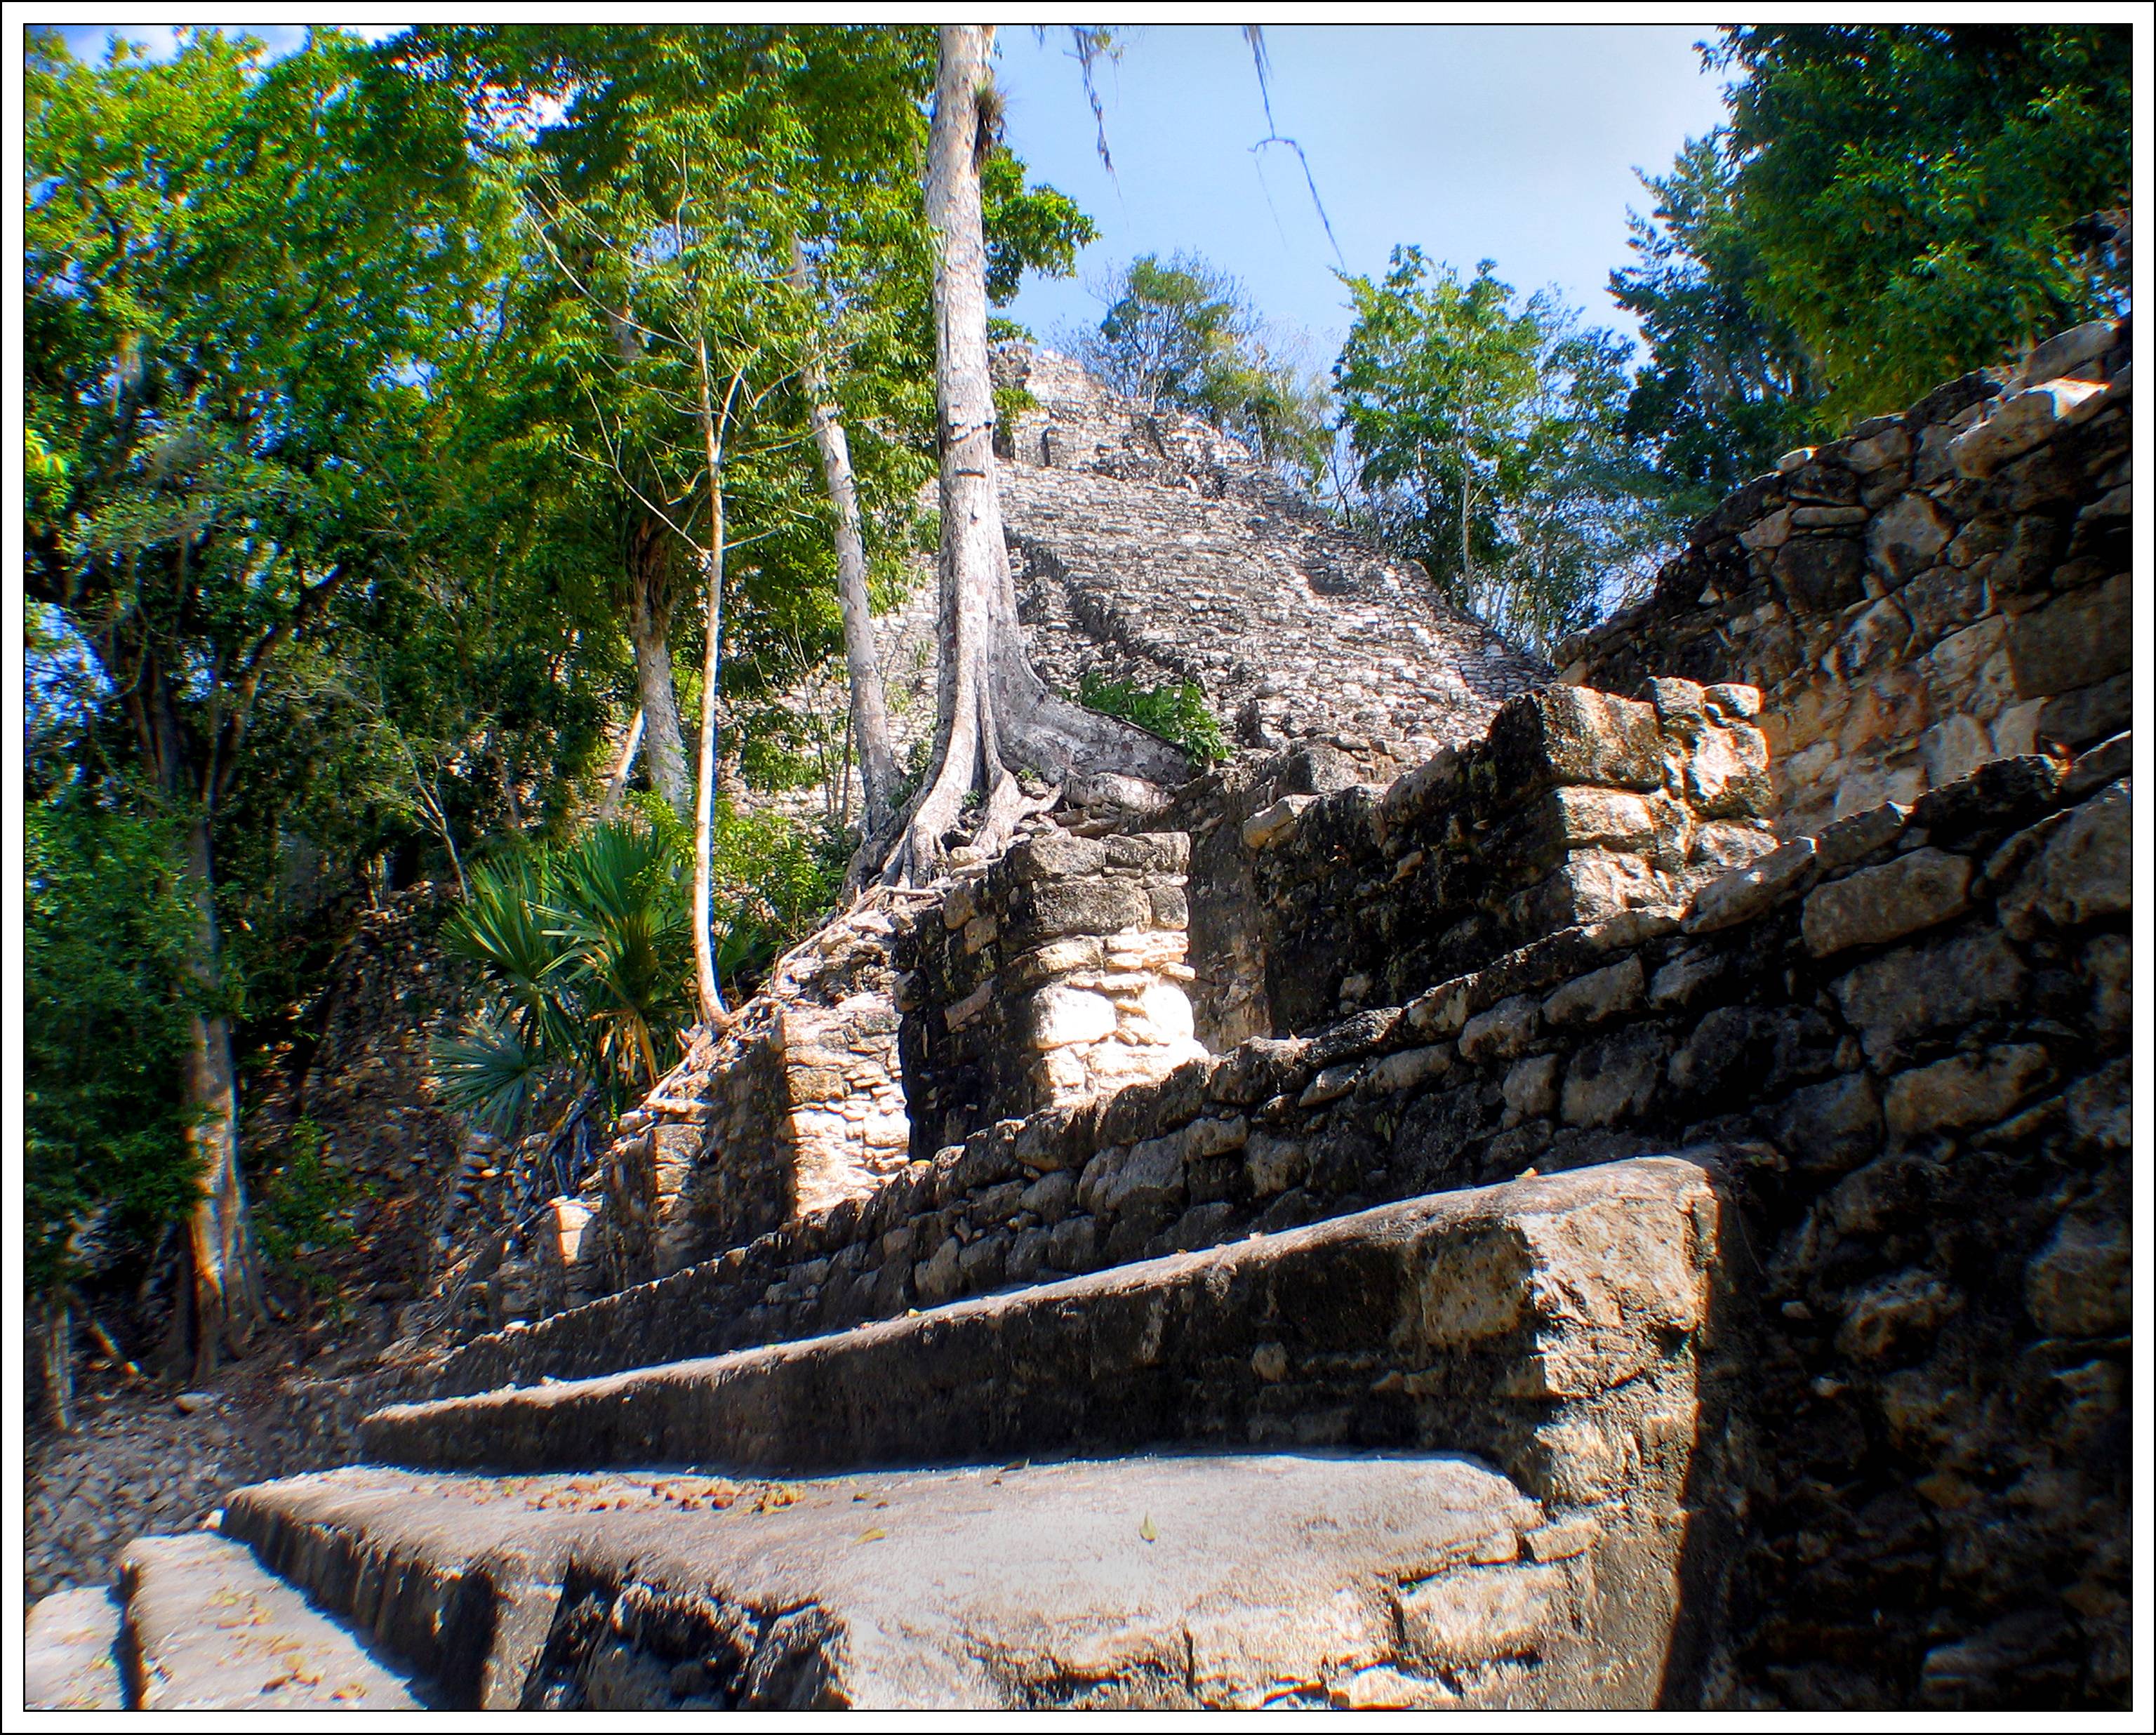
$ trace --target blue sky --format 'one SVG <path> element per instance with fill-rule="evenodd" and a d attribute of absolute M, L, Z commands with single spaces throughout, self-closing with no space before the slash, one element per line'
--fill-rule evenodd
<path fill-rule="evenodd" d="M 1193 249 L 1240 279 L 1262 312 L 1312 335 L 1315 361 L 1329 362 L 1345 331 L 1344 293 L 1333 272 L 1381 275 L 1394 244 L 1411 242 L 1466 272 L 1486 256 L 1521 291 L 1553 285 L 1593 321 L 1633 331 L 1605 292 L 1609 270 L 1628 263 L 1626 207 L 1649 203 L 1633 169 L 1664 172 L 1685 140 L 1719 124 L 1722 79 L 1702 71 L 1693 44 L 1710 33 L 1707 26 L 1268 26 L 1274 120 L 1303 146 L 1339 246 L 1336 259 L 1293 154 L 1281 146 L 1251 151 L 1267 131 L 1250 55 L 1239 28 L 1225 24 L 1156 26 L 1127 32 L 1119 60 L 1096 76 L 1116 174 L 1111 182 L 1096 157 L 1095 128 L 1065 30 L 1005 29 L 1000 36 L 1009 141 L 1040 176 L 1076 198 L 1103 231 L 1081 264 L 1080 283 L 1029 283 L 1013 311 L 1042 334 L 1101 311 L 1085 283 L 1134 254 Z"/>
<path fill-rule="evenodd" d="M 1240 280 L 1262 313 L 1311 335 L 1310 362 L 1327 365 L 1345 333 L 1344 294 L 1333 272 L 1382 273 L 1393 245 L 1409 242 L 1466 271 L 1485 256 L 1522 292 L 1551 285 L 1594 321 L 1633 331 L 1605 293 L 1609 272 L 1627 263 L 1625 210 L 1647 203 L 1633 171 L 1663 172 L 1683 141 L 1720 121 L 1722 79 L 1702 70 L 1693 44 L 1711 33 L 1706 25 L 1269 25 L 1274 119 L 1305 150 L 1339 246 L 1337 257 L 1318 219 L 1299 164 L 1284 146 L 1251 151 L 1267 130 L 1250 55 L 1239 27 L 1225 23 L 1137 26 L 1121 32 L 1121 53 L 1097 74 L 1115 177 L 1100 167 L 1092 118 L 1065 28 L 1006 27 L 999 34 L 998 76 L 1006 90 L 1008 139 L 1037 175 L 1075 197 L 1101 229 L 1074 281 L 1029 281 L 1011 312 L 1044 337 L 1101 315 L 1096 289 L 1116 265 L 1139 253 L 1193 250 Z M 104 28 L 77 25 L 66 31 L 78 54 L 100 53 Z M 297 28 L 254 27 L 275 49 L 297 41 Z M 129 33 L 169 43 L 165 29 Z"/>

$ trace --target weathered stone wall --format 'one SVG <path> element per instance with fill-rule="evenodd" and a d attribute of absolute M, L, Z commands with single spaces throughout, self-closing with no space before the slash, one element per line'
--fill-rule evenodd
<path fill-rule="evenodd" d="M 1423 569 L 1343 530 L 1229 437 L 1177 410 L 1148 411 L 1104 389 L 1068 357 L 1011 345 L 997 354 L 998 383 L 1024 386 L 1038 405 L 1014 418 L 997 480 L 1020 608 L 1034 662 L 1050 682 L 1073 691 L 1086 673 L 1149 686 L 1183 680 L 1199 683 L 1234 745 L 1276 752 L 1313 742 L 1348 755 L 1363 777 L 1384 782 L 1443 746 L 1476 738 L 1503 701 L 1548 679 L 1548 669 L 1440 599 Z"/>
<path fill-rule="evenodd" d="M 780 962 L 771 983 L 721 1039 L 700 1045 L 639 1108 L 624 1116 L 606 1157 L 601 1236 L 589 1237 L 589 1211 L 559 1212 L 552 1262 L 567 1269 L 603 1259 L 609 1268 L 608 1287 L 644 1281 L 751 1240 L 787 1219 L 867 1192 L 907 1162 L 908 1129 L 899 1075 L 891 949 L 894 925 L 888 911 L 867 907 L 834 921 Z"/>
<path fill-rule="evenodd" d="M 915 1157 L 925 1158 L 993 1122 L 1160 1076 L 1204 1051 L 1194 1039 L 1185 955 L 1187 837 L 1177 833 L 1091 838 L 1050 827 L 1019 842 L 988 867 L 964 874 L 939 904 L 917 915 L 900 933 L 896 950 L 901 1019 L 899 1040 Z"/>
<path fill-rule="evenodd" d="M 1854 818 L 1710 882 L 1684 916 L 1630 914 L 1555 934 L 1396 1007 L 1368 1010 L 1308 1039 L 1256 1039 L 1153 1083 L 990 1127 L 887 1183 L 687 1272 L 459 1353 L 439 1389 L 460 1390 L 609 1368 L 629 1341 L 649 1360 L 796 1337 L 974 1293 L 1331 1216 L 1384 1200 L 1712 1142 L 1732 1161 L 1766 1312 L 1748 1358 L 1760 1419 L 1744 1491 L 1753 1517 L 1719 1691 L 1733 1702 L 1962 1702 L 2012 1695 L 2020 1674 L 2070 1703 L 2117 1695 L 2124 1681 L 2129 850 L 2127 754 L 2113 746 L 2066 775 L 2041 757 L 2001 762 L 1917 804 Z"/>
<path fill-rule="evenodd" d="M 1774 844 L 1761 819 L 1771 800 L 1767 748 L 1748 720 L 1759 699 L 1749 688 L 1658 680 L 1641 703 L 1572 687 L 1548 687 L 1507 703 L 1479 742 L 1440 752 L 1385 789 L 1339 781 L 1342 762 L 1306 750 L 1260 766 L 1229 767 L 1184 790 L 1168 817 L 1196 834 L 1191 903 L 1199 1029 L 1212 1045 L 1312 1029 L 1368 1004 L 1400 1004 L 1418 990 L 1548 933 L 1632 911 L 1679 907 L 1694 886 Z"/>
<path fill-rule="evenodd" d="M 2082 749 L 2130 721 L 2131 343 L 2128 322 L 2080 327 L 2045 344 L 2012 378 L 1976 373 L 1939 388 L 1904 414 L 1866 420 L 1845 439 L 1792 454 L 1702 520 L 1648 601 L 1559 649 L 1563 680 L 1625 693 L 1656 675 L 1755 684 L 1766 696 L 1759 722 L 1773 748 L 1782 831 L 1790 836 L 1955 780 L 1986 761 L 2055 746 Z"/>

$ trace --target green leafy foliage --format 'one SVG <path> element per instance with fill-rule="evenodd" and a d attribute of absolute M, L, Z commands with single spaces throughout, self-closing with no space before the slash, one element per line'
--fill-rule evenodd
<path fill-rule="evenodd" d="M 1522 644 L 1545 651 L 1594 618 L 1650 569 L 1671 526 L 1649 503 L 1646 469 L 1623 432 L 1629 345 L 1607 331 L 1581 326 L 1577 315 L 1546 291 L 1520 300 L 1485 260 L 1466 281 L 1448 266 L 1434 269 L 1418 248 L 1402 247 L 1383 280 L 1347 277 L 1356 316 L 1334 372 L 1342 423 L 1355 463 L 1348 508 L 1389 546 L 1420 561 L 1445 597 Z"/>
<path fill-rule="evenodd" d="M 1179 408 L 1245 439 L 1261 459 L 1307 478 L 1317 474 L 1330 442 L 1323 382 L 1306 377 L 1291 359 L 1296 343 L 1267 327 L 1239 283 L 1194 254 L 1178 254 L 1164 263 L 1154 254 L 1132 259 L 1108 288 L 1109 308 L 1097 328 L 1077 336 L 1080 358 L 1107 385 L 1147 407 Z"/>
<path fill-rule="evenodd" d="M 362 1189 L 350 1171 L 325 1159 L 323 1132 L 315 1122 L 303 1115 L 292 1126 L 282 1160 L 265 1174 L 259 1188 L 254 1226 L 272 1267 L 319 1298 L 334 1289 L 335 1279 L 316 1261 L 317 1255 L 352 1244 L 357 1237 L 350 1214 Z"/>
<path fill-rule="evenodd" d="M 25 811 L 23 951 L 25 1257 L 32 1288 L 80 1281 L 149 1250 L 166 1224 L 192 1204 L 197 1186 L 177 1080 L 187 1040 L 187 1005 L 177 985 L 194 927 L 195 912 L 176 871 L 174 826 L 72 783 L 32 798 Z"/>
<path fill-rule="evenodd" d="M 686 857 L 678 838 L 653 826 L 620 823 L 593 825 L 564 848 L 542 848 L 472 867 L 468 896 L 442 927 L 444 949 L 482 968 L 490 997 L 463 1034 L 436 1041 L 433 1051 L 435 1085 L 444 1103 L 499 1130 L 521 1125 L 552 1087 L 597 1083 L 618 1101 L 649 1086 L 676 1055 L 675 1029 L 691 1016 Z"/>
<path fill-rule="evenodd" d="M 1220 724 L 1209 708 L 1202 686 L 1194 681 L 1173 682 L 1145 689 L 1130 682 L 1111 680 L 1091 670 L 1082 675 L 1076 701 L 1093 710 L 1132 722 L 1179 746 L 1200 767 L 1217 763 L 1228 756 Z"/>
<path fill-rule="evenodd" d="M 2120 259 L 2092 239 L 2083 219 L 2129 203 L 2129 33 L 2124 24 L 1810 24 L 1728 28 L 1701 52 L 1709 65 L 1731 73 L 1729 124 L 1686 146 L 1669 174 L 1645 181 L 1656 206 L 1632 220 L 1635 265 L 1612 275 L 1615 299 L 1640 316 L 1648 348 L 1627 419 L 1630 432 L 1660 446 L 1661 466 L 1685 504 L 1696 510 L 1791 445 L 1840 432 L 1855 419 L 1909 402 L 1957 372 L 2001 362 L 2061 328 L 2123 310 L 2128 288 Z"/>

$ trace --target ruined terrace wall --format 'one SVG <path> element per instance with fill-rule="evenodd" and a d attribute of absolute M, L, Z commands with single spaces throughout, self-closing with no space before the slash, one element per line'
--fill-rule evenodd
<path fill-rule="evenodd" d="M 1766 696 L 1760 723 L 1774 751 L 1780 829 L 1791 836 L 1891 801 L 1904 804 L 1994 758 L 2059 747 L 2079 751 L 2128 726 L 2131 711 L 2131 338 L 2128 321 L 2080 326 L 2043 345 L 2014 377 L 1976 372 L 1939 388 L 1904 413 L 1866 420 L 1844 439 L 1791 454 L 1700 521 L 1650 600 L 1559 648 L 1563 680 L 1625 693 L 1656 675 L 1754 685 Z"/>

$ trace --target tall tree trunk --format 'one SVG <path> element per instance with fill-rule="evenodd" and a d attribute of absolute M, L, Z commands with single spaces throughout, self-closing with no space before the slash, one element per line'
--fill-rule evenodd
<path fill-rule="evenodd" d="M 688 819 L 693 797 L 676 701 L 670 637 L 673 603 L 670 531 L 641 513 L 633 521 L 629 552 L 629 603 L 628 628 L 634 654 L 646 739 L 645 750 L 652 784 L 680 819 Z"/>
<path fill-rule="evenodd" d="M 237 1354 L 244 1353 L 265 1313 L 260 1276 L 241 1177 L 236 1081 L 228 1019 L 200 1006 L 191 1014 L 182 1086 L 191 1118 L 187 1137 L 196 1155 L 201 1193 L 188 1221 L 185 1270 L 192 1300 L 193 1377 L 199 1383 L 215 1372 L 220 1343 Z M 215 916 L 208 816 L 203 812 L 189 826 L 187 870 L 196 902 L 197 925 L 190 968 L 205 1002 L 213 1005 L 220 990 L 219 941 Z"/>
<path fill-rule="evenodd" d="M 926 174 L 927 220 L 937 239 L 934 281 L 941 510 L 937 769 L 916 805 L 886 877 L 927 880 L 971 788 L 987 791 L 977 844 L 993 850 L 1024 808 L 1012 768 L 1029 768 L 1055 783 L 1101 774 L 1178 783 L 1192 768 L 1182 752 L 1151 733 L 1061 700 L 1045 686 L 1024 653 L 997 498 L 992 446 L 995 417 L 987 345 L 986 254 L 981 222 L 980 161 L 993 144 L 981 100 L 989 88 L 993 26 L 942 26 L 939 32 L 939 68 Z"/>
<path fill-rule="evenodd" d="M 45 1381 L 45 1410 L 48 1421 L 56 1431 L 64 1433 L 74 1431 L 73 1319 L 66 1286 L 57 1283 L 47 1292 L 44 1308 L 43 1357 Z"/>
<path fill-rule="evenodd" d="M 617 818 L 645 728 L 645 713 L 640 707 L 635 715 L 619 760 L 605 783 L 598 810 L 598 819 L 603 823 Z"/>
<path fill-rule="evenodd" d="M 812 423 L 834 515 L 834 541 L 843 628 L 852 704 L 853 740 L 858 747 L 864 790 L 864 833 L 871 837 L 881 830 L 891 815 L 900 773 L 891 744 L 886 700 L 878 660 L 868 593 L 859 506 L 847 436 L 833 400 L 821 348 L 812 335 L 802 376 Z M 800 293 L 812 303 L 811 333 L 815 330 L 813 289 L 805 249 L 798 235 L 793 241 L 793 275 Z"/>
<path fill-rule="evenodd" d="M 724 406 L 716 405 L 708 348 L 701 332 L 697 342 L 701 413 L 706 444 L 711 542 L 705 556 L 707 584 L 705 650 L 696 794 L 696 855 L 693 910 L 700 1018 L 706 1026 L 719 1027 L 726 1016 L 726 1008 L 716 978 L 711 928 L 712 882 L 711 851 L 716 774 L 715 755 L 717 701 L 723 634 L 723 588 L 725 536 L 723 476 L 725 429 L 739 377 L 730 384 Z"/>

